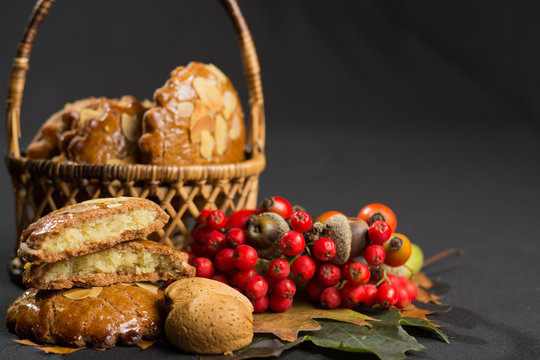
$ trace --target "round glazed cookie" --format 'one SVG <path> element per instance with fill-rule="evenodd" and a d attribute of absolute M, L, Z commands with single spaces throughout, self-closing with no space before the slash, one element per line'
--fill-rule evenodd
<path fill-rule="evenodd" d="M 19 337 L 31 339 L 41 344 L 51 344 L 75 347 L 81 347 L 86 346 L 100 348 L 111 348 L 118 343 L 124 345 L 136 345 L 144 339 L 149 340 L 159 339 L 162 335 L 162 329 L 165 317 L 163 305 L 164 301 L 163 291 L 158 291 L 155 295 L 152 291 L 136 286 L 119 284 L 106 287 L 88 289 L 88 297 L 80 296 L 80 289 L 75 290 L 50 291 L 30 289 L 21 295 L 9 308 L 7 312 L 6 325 L 10 331 L 16 333 Z"/>
<path fill-rule="evenodd" d="M 144 163 L 176 166 L 194 164 L 217 164 L 238 162 L 244 159 L 244 123 L 240 100 L 230 80 L 214 65 L 192 62 L 185 67 L 181 66 L 172 71 L 170 79 L 160 88 L 155 91 L 154 98 L 156 106 L 145 113 L 143 120 L 143 134 L 138 142 Z"/>

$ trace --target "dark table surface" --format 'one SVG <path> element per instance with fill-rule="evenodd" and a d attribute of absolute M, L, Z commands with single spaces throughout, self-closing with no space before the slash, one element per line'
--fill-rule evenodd
<path fill-rule="evenodd" d="M 540 253 L 538 224 L 540 195 L 540 97 L 538 4 L 532 2 L 515 4 L 473 1 L 458 3 L 351 1 L 240 1 L 255 38 L 263 71 L 267 121 L 267 167 L 260 179 L 260 196 L 281 195 L 305 207 L 315 215 L 331 208 L 353 215 L 366 203 L 383 202 L 396 212 L 400 229 L 429 256 L 448 248 L 462 248 L 463 257 L 447 258 L 426 269 L 427 274 L 438 281 L 435 291 L 453 310 L 434 316 L 452 340 L 449 345 L 429 336 L 417 336 L 427 351 L 409 354 L 411 358 L 446 359 L 535 359 L 540 351 Z M 217 64 L 232 78 L 244 99 L 246 92 L 233 33 L 220 7 L 209 1 L 104 1 L 59 1 L 43 26 L 34 49 L 23 106 L 23 148 L 27 144 L 43 120 L 66 102 L 91 95 L 119 96 L 128 92 L 141 98 L 149 97 L 175 66 L 196 59 Z M 0 3 L 0 98 L 5 96 L 11 60 L 25 20 L 32 8 L 30 2 L 8 0 Z M 163 359 L 188 357 L 163 344 L 146 350 L 119 347 L 106 351 L 83 350 L 69 355 L 70 359 Z M 8 171 L 3 167 L 0 176 L 0 220 L 4 239 L 0 245 L 1 262 L 6 266 L 15 240 L 13 202 Z M 38 350 L 12 342 L 15 336 L 0 325 L 0 359 L 33 359 L 45 356 Z M 306 345 L 284 353 L 283 358 L 370 358 Z M 3 318 L 10 304 L 23 290 L 10 282 L 6 271 L 0 271 L 0 312 Z"/>

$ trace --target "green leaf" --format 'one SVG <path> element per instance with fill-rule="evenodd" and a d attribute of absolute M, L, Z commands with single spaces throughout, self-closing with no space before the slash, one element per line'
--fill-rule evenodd
<path fill-rule="evenodd" d="M 358 352 L 371 353 L 384 360 L 402 359 L 406 358 L 405 352 L 409 350 L 423 351 L 424 347 L 417 342 L 415 338 L 411 336 L 399 325 L 381 324 L 374 322 L 372 329 L 365 327 L 347 323 L 325 320 L 318 320 L 323 328 L 317 331 L 303 333 L 306 339 L 311 341 L 318 346 L 351 352 Z"/>
<path fill-rule="evenodd" d="M 442 332 L 440 328 L 436 327 L 429 322 L 423 319 L 417 318 L 405 317 L 399 320 L 399 325 L 418 327 L 423 329 L 437 334 L 441 339 L 447 343 L 450 343 L 448 337 Z"/>
<path fill-rule="evenodd" d="M 299 337 L 295 342 L 284 342 L 273 336 L 268 334 L 255 334 L 252 343 L 245 348 L 241 350 L 234 352 L 233 355 L 214 355 L 198 356 L 202 360 L 237 360 L 253 358 L 274 357 L 280 356 L 282 352 L 299 344 L 305 340 L 304 337 Z"/>

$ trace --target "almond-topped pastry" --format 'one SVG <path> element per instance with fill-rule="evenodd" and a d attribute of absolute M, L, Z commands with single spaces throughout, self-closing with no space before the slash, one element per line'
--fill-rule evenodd
<path fill-rule="evenodd" d="M 71 104 L 66 104 L 63 110 L 54 114 L 43 124 L 38 133 L 27 149 L 27 155 L 32 158 L 51 158 L 58 155 L 59 159 L 72 161 L 80 163 L 105 164 L 125 164 L 137 162 L 139 156 L 138 143 L 141 132 L 142 115 L 147 109 L 148 104 L 140 102 L 132 96 L 124 96 L 120 99 L 96 98 L 90 98 L 77 101 Z"/>
<path fill-rule="evenodd" d="M 23 274 L 23 282 L 26 286 L 41 289 L 61 289 L 76 286 L 103 286 L 122 282 L 127 283 L 134 282 L 178 279 L 195 276 L 195 268 L 188 264 L 188 257 L 186 253 L 152 241 L 144 240 L 136 240 L 118 244 L 111 248 L 78 257 L 72 257 L 56 262 L 30 266 Z"/>
<path fill-rule="evenodd" d="M 107 198 L 91 200 L 68 206 L 54 211 L 33 223 L 22 233 L 19 254 L 22 259 L 35 264 L 46 262 L 55 262 L 73 256 L 78 256 L 95 252 L 125 241 L 144 238 L 149 234 L 160 229 L 167 223 L 169 216 L 155 203 L 149 200 L 138 198 L 120 197 L 122 198 Z"/>
<path fill-rule="evenodd" d="M 55 291 L 48 291 L 29 289 L 13 302 L 7 311 L 6 324 L 9 330 L 22 338 L 31 339 L 41 344 L 50 344 L 75 347 L 89 346 L 99 348 L 111 348 L 117 343 L 124 345 L 137 345 L 143 340 L 156 340 L 162 336 L 165 317 L 163 290 L 151 291 L 135 285 L 118 284 L 113 286 Z"/>
<path fill-rule="evenodd" d="M 171 76 L 163 86 L 155 91 L 154 98 L 156 105 L 145 113 L 143 120 L 143 133 L 139 141 L 139 145 L 144 163 L 175 166 L 202 164 L 218 164 L 240 162 L 244 157 L 244 119 L 240 100 L 230 80 L 215 65 L 192 62 L 185 67 L 181 66 L 171 72 Z"/>

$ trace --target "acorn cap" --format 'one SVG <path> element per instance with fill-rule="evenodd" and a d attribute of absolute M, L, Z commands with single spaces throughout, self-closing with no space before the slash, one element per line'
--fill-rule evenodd
<path fill-rule="evenodd" d="M 349 260 L 351 252 L 352 232 L 347 217 L 338 214 L 330 217 L 327 220 L 324 224 L 325 226 L 322 232 L 322 237 L 327 237 L 333 240 L 336 246 L 336 253 L 331 262 L 339 265 L 343 265 Z"/>

